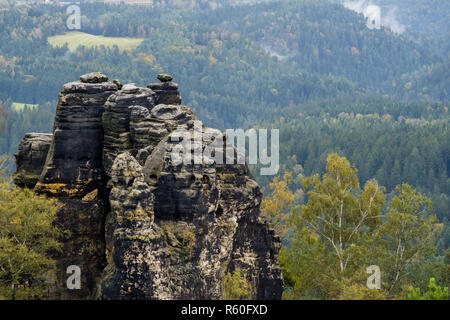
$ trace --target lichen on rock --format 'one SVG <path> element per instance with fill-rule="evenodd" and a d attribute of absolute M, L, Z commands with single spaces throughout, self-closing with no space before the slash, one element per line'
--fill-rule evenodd
<path fill-rule="evenodd" d="M 177 84 L 173 83 L 170 75 L 159 75 L 161 83 L 142 88 L 132 84 L 121 85 L 119 81 L 107 82 L 107 76 L 95 72 L 63 86 L 58 103 L 53 135 L 44 136 L 47 148 L 37 142 L 42 136 L 28 134 L 21 143 L 17 157 L 18 164 L 17 185 L 21 183 L 24 173 L 36 175 L 43 169 L 34 191 L 59 199 L 64 204 L 58 215 L 58 223 L 71 233 L 63 240 L 65 253 L 57 258 L 58 274 L 54 298 L 150 299 L 220 299 L 224 275 L 237 269 L 242 271 L 251 287 L 251 299 L 280 299 L 282 291 L 282 280 L 278 257 L 281 241 L 261 216 L 260 207 L 262 193 L 245 164 L 219 164 L 207 157 L 198 164 L 193 156 L 190 161 L 176 162 L 172 156 L 180 130 L 188 131 L 199 130 L 203 133 L 219 132 L 213 128 L 195 128 L 196 115 L 188 107 L 182 106 Z M 65 290 L 65 267 L 72 264 L 79 265 L 83 270 L 82 292 L 75 293 Z M 212 142 L 204 139 L 199 141 L 189 141 L 194 148 L 205 149 Z"/>

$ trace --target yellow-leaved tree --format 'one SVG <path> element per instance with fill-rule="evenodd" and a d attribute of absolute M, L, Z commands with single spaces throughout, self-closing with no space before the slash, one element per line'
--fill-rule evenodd
<path fill-rule="evenodd" d="M 264 198 L 261 203 L 261 211 L 268 219 L 278 235 L 283 237 L 286 232 L 286 221 L 288 218 L 287 214 L 291 209 L 295 199 L 293 192 L 289 188 L 289 186 L 292 181 L 292 176 L 290 172 L 286 172 L 283 176 L 278 176 L 268 185 L 271 192 L 269 196 Z"/>
<path fill-rule="evenodd" d="M 4 299 L 45 299 L 46 277 L 54 266 L 54 262 L 51 258 L 52 254 L 60 250 L 62 245 L 57 240 L 61 235 L 61 231 L 52 225 L 59 206 L 57 201 L 34 194 L 32 190 L 13 187 L 9 184 L 0 182 L 0 297 Z"/>
<path fill-rule="evenodd" d="M 238 267 L 236 268 L 233 273 L 228 272 L 224 277 L 222 285 L 222 300 L 243 300 L 251 298 L 252 290 L 251 284 L 247 280 L 245 276 Z"/>

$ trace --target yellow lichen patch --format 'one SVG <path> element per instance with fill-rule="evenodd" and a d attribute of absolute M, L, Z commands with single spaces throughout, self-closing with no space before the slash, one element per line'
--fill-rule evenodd
<path fill-rule="evenodd" d="M 122 224 L 126 221 L 136 221 L 148 219 L 153 217 L 153 212 L 149 212 L 145 211 L 142 207 L 138 206 L 139 207 L 133 210 L 128 210 L 117 216 L 117 223 Z"/>
<path fill-rule="evenodd" d="M 123 232 L 123 228 L 122 230 L 117 232 L 116 234 L 119 239 L 124 240 L 138 240 L 144 242 L 148 242 L 159 238 L 163 236 L 159 233 L 152 231 L 142 231 L 134 233 Z"/>
<path fill-rule="evenodd" d="M 98 189 L 94 189 L 94 190 L 84 196 L 82 199 L 83 202 L 90 202 L 98 200 Z"/>
<path fill-rule="evenodd" d="M 134 210 L 127 211 L 125 212 L 127 219 L 132 220 L 138 220 L 147 218 L 149 216 L 147 212 L 145 211 L 140 207 L 139 207 Z"/>
<path fill-rule="evenodd" d="M 35 191 L 39 192 L 40 193 L 45 193 L 51 195 L 55 195 L 71 198 L 79 197 L 82 196 L 82 192 L 84 191 L 77 188 L 69 188 L 67 184 L 63 183 L 48 183 L 50 184 L 38 182 L 36 186 L 35 187 Z"/>
<path fill-rule="evenodd" d="M 221 229 L 224 232 L 222 233 L 228 234 L 232 233 L 237 227 L 237 223 L 234 221 L 219 221 L 218 224 Z"/>
<path fill-rule="evenodd" d="M 121 239 L 126 240 L 139 240 L 144 242 L 148 242 L 158 238 L 162 235 L 154 234 L 134 234 L 132 235 L 123 235 L 123 237 L 121 237 Z"/>
<path fill-rule="evenodd" d="M 196 238 L 195 234 L 189 225 L 184 223 L 171 222 L 167 221 L 168 222 L 160 222 L 160 226 L 164 232 L 165 237 L 166 241 L 169 246 L 169 249 L 174 248 L 178 248 L 182 250 L 188 256 L 192 254 L 194 246 L 195 246 Z"/>
<path fill-rule="evenodd" d="M 38 182 L 35 187 L 34 190 L 39 193 L 43 193 L 52 196 L 63 198 L 74 198 L 83 199 L 85 196 L 92 197 L 94 200 L 87 200 L 92 201 L 98 200 L 94 198 L 95 192 L 90 195 L 86 195 L 86 191 L 87 187 L 93 180 L 82 181 L 78 180 L 73 183 L 69 184 L 63 183 L 52 183 Z"/>

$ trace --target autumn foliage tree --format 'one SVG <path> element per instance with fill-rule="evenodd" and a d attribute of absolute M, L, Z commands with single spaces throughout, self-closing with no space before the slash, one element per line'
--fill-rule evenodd
<path fill-rule="evenodd" d="M 271 224 L 279 235 L 283 236 L 286 231 L 286 221 L 287 217 L 286 213 L 288 213 L 295 200 L 293 192 L 289 189 L 289 185 L 292 181 L 292 177 L 291 173 L 287 172 L 282 176 L 278 176 L 269 184 L 269 188 L 271 191 L 270 195 L 262 200 L 261 205 L 261 211 L 269 220 Z"/>
<path fill-rule="evenodd" d="M 245 276 L 238 267 L 232 273 L 228 272 L 224 277 L 222 285 L 222 300 L 241 300 L 250 299 L 252 292 L 252 288 L 250 284 L 247 280 Z"/>
<path fill-rule="evenodd" d="M 56 201 L 34 194 L 31 190 L 25 189 L 13 188 L 7 183 L 0 183 L 0 297 L 7 299 L 36 299 L 45 298 L 46 278 L 54 267 L 54 262 L 51 257 L 52 253 L 61 250 L 61 245 L 57 240 L 61 234 L 60 230 L 52 225 L 59 206 Z"/>

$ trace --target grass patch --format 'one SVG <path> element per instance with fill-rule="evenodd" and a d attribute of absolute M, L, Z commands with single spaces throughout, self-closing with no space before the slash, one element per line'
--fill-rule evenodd
<path fill-rule="evenodd" d="M 75 51 L 78 46 L 84 46 L 90 48 L 103 45 L 103 46 L 111 48 L 116 44 L 120 50 L 134 50 L 144 39 L 137 38 L 117 37 L 108 37 L 93 35 L 87 33 L 79 32 L 67 32 L 66 34 L 49 37 L 48 40 L 49 44 L 55 47 L 62 47 L 66 42 L 70 51 Z"/>
<path fill-rule="evenodd" d="M 19 112 L 23 111 L 25 107 L 26 105 L 28 109 L 34 109 L 38 107 L 38 104 L 31 104 L 21 103 L 13 102 L 11 106 L 14 111 Z"/>

